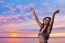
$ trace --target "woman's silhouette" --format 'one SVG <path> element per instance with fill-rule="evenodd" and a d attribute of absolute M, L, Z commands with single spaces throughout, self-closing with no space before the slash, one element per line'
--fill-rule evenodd
<path fill-rule="evenodd" d="M 43 23 L 40 22 L 35 12 L 35 9 L 32 8 L 31 10 L 36 21 L 40 27 L 40 31 L 38 35 L 39 39 L 39 42 L 42 43 L 48 43 L 49 36 L 51 32 L 53 26 L 55 15 L 55 14 L 59 13 L 59 10 L 56 10 L 53 14 L 52 18 L 50 17 L 46 17 L 43 19 Z"/>

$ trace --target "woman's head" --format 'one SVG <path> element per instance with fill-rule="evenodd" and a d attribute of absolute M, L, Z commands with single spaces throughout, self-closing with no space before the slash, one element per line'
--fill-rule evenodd
<path fill-rule="evenodd" d="M 51 19 L 50 17 L 45 17 L 43 20 L 43 24 L 45 25 L 49 24 L 49 23 Z"/>

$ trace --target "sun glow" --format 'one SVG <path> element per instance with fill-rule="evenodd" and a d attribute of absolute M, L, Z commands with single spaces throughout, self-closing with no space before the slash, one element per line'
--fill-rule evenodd
<path fill-rule="evenodd" d="M 9 36 L 14 37 L 18 37 L 19 35 L 15 32 L 13 32 L 9 34 L 11 35 Z"/>
<path fill-rule="evenodd" d="M 65 36 L 65 33 L 57 33 L 49 35 L 52 37 L 60 37 L 63 36 L 61 37 Z"/>
<path fill-rule="evenodd" d="M 65 33 L 52 33 L 51 32 L 50 37 L 65 37 Z M 36 33 L 32 36 L 34 37 L 38 37 L 38 33 Z"/>
<path fill-rule="evenodd" d="M 16 33 L 16 32 L 9 33 L 9 35 L 10 37 L 38 37 L 38 34 L 36 33 L 35 34 L 34 33 L 33 34 Z M 65 37 L 65 33 L 52 33 L 52 34 L 50 34 L 50 37 Z M 34 35 L 33 35 L 34 34 Z"/>

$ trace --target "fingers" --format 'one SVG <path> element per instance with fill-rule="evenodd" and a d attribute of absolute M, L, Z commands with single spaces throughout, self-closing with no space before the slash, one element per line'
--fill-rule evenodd
<path fill-rule="evenodd" d="M 33 8 L 31 8 L 31 11 L 35 11 L 35 9 Z"/>
<path fill-rule="evenodd" d="M 31 8 L 31 10 L 34 10 L 34 8 Z"/>
<path fill-rule="evenodd" d="M 58 13 L 59 13 L 60 10 L 59 9 L 55 12 Z"/>
<path fill-rule="evenodd" d="M 35 9 L 33 8 L 31 8 L 32 13 L 35 13 Z"/>
<path fill-rule="evenodd" d="M 54 14 L 59 13 L 60 10 L 58 8 L 54 13 Z"/>

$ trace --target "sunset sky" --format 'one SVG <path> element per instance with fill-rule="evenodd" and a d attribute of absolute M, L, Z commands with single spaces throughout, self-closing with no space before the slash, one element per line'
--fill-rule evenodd
<path fill-rule="evenodd" d="M 53 29 L 51 36 L 54 37 L 54 36 L 57 37 L 65 37 L 65 0 L 0 0 L 0 36 L 26 36 L 26 35 L 30 37 L 37 37 L 38 32 L 34 31 L 33 29 L 35 29 L 39 30 L 39 27 L 34 19 L 30 9 L 33 8 L 37 9 L 36 10 L 36 13 L 40 21 L 42 22 L 42 19 L 47 16 L 51 17 L 54 11 L 58 9 L 60 10 L 60 13 L 56 15 L 54 24 Z M 31 30 L 32 28 L 32 31 L 29 30 Z M 22 31 L 23 30 L 25 31 Z"/>

